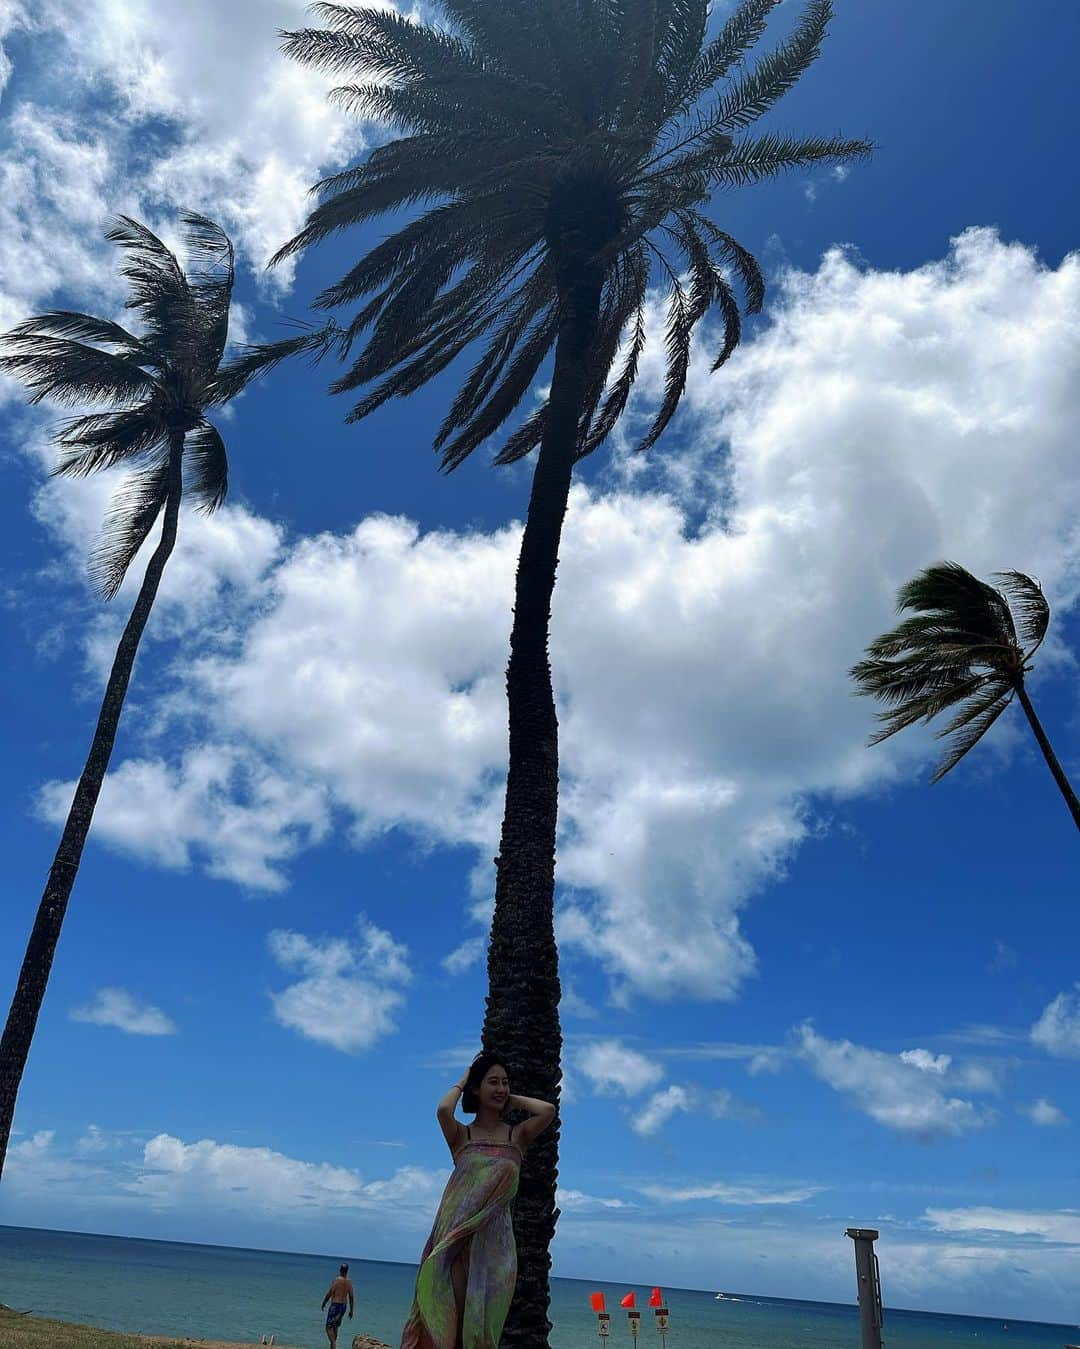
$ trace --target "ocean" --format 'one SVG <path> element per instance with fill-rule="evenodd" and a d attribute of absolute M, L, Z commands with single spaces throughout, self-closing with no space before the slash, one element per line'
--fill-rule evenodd
<path fill-rule="evenodd" d="M 262 1335 L 274 1332 L 278 1344 L 317 1349 L 327 1346 L 319 1304 L 337 1265 L 329 1257 L 4 1227 L 0 1227 L 0 1301 L 41 1315 L 121 1330 L 258 1343 Z M 859 1325 L 856 1307 L 732 1294 L 717 1302 L 714 1291 L 666 1290 L 671 1322 L 666 1349 L 860 1349 Z M 1025 1349 L 1057 1349 L 1080 1340 L 1077 1328 L 1026 1322 L 1013 1322 L 886 1309 L 886 1349 L 956 1349 L 962 1345 Z M 350 1263 L 359 1298 L 355 1322 L 346 1321 L 339 1343 L 346 1349 L 358 1329 L 396 1346 L 410 1304 L 415 1270 L 409 1265 L 357 1260 Z M 626 1287 L 555 1278 L 552 1290 L 552 1349 L 596 1349 L 596 1319 L 587 1305 L 589 1291 L 604 1290 L 612 1316 L 611 1347 L 631 1345 L 625 1314 L 617 1304 Z M 640 1349 L 662 1349 L 650 1310 L 642 1309 Z"/>

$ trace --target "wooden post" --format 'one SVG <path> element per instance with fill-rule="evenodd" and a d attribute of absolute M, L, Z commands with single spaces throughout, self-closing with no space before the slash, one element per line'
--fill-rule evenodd
<path fill-rule="evenodd" d="M 845 1234 L 854 1241 L 862 1341 L 862 1349 L 882 1349 L 883 1341 L 882 1332 L 884 1316 L 881 1294 L 879 1266 L 873 1243 L 879 1238 L 879 1231 L 872 1229 L 848 1228 Z"/>

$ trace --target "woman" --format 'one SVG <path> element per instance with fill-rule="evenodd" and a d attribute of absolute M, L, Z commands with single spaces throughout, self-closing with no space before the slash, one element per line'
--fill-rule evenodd
<path fill-rule="evenodd" d="M 497 1349 L 516 1283 L 516 1253 L 510 1206 L 518 1188 L 521 1158 L 531 1143 L 554 1119 L 555 1107 L 543 1101 L 511 1095 L 507 1071 L 498 1055 L 483 1053 L 438 1103 L 437 1116 L 455 1164 L 442 1198 L 435 1222 L 421 1258 L 412 1311 L 402 1336 L 401 1349 Z M 504 1111 L 528 1111 L 529 1119 L 512 1126 L 501 1121 Z M 459 1098 L 465 1112 L 475 1115 L 471 1125 L 463 1125 L 454 1116 Z"/>

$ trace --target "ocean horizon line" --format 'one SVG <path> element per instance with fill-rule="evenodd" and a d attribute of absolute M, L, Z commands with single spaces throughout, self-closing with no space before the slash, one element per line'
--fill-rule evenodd
<path fill-rule="evenodd" d="M 74 1229 L 37 1227 L 0 1222 L 0 1230 L 59 1236 L 79 1236 L 122 1242 L 138 1242 L 143 1244 L 277 1256 L 338 1262 L 346 1258 L 340 1253 L 302 1251 L 273 1247 L 251 1247 L 227 1243 L 205 1242 Z M 885 1302 L 886 1315 L 951 1317 L 960 1320 L 984 1321 L 995 1324 L 1057 1328 L 1068 1331 L 1080 1329 L 1080 1322 L 1063 1322 L 1014 1316 L 941 1311 L 926 1307 L 918 1308 L 896 1306 Z M 850 1310 L 857 1305 L 857 1298 L 843 1303 L 831 1300 L 785 1297 L 777 1295 L 736 1290 L 725 1294 L 725 1298 L 783 1305 L 838 1308 Z M 652 1287 L 648 1280 L 621 1280 L 554 1274 L 552 1278 L 561 1282 L 574 1282 L 589 1286 L 623 1287 L 628 1290 Z M 350 1262 L 404 1269 L 415 1268 L 414 1262 L 384 1260 L 357 1255 L 348 1256 Z M 713 1294 L 713 1289 L 663 1283 L 664 1291 L 708 1295 Z"/>

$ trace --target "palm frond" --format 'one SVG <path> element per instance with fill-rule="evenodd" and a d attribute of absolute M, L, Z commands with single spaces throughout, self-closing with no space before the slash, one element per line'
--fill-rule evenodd
<path fill-rule="evenodd" d="M 196 508 L 207 514 L 214 512 L 224 501 L 227 495 L 229 474 L 227 451 L 220 433 L 209 421 L 203 420 L 186 436 L 184 451 L 185 495 L 196 503 Z"/>
<path fill-rule="evenodd" d="M 10 340 L 26 336 L 49 336 L 116 348 L 115 354 L 133 359 L 139 365 L 152 364 L 150 355 L 138 338 L 120 324 L 93 316 L 71 311 L 52 310 L 25 320 L 5 334 L 5 339 Z"/>
<path fill-rule="evenodd" d="M 831 0 L 809 0 L 790 38 L 773 52 L 767 55 L 730 90 L 720 98 L 710 120 L 716 129 L 726 131 L 743 130 L 767 113 L 786 93 L 790 91 L 813 62 L 818 58 L 832 12 Z"/>
<path fill-rule="evenodd" d="M 355 114 L 377 119 L 397 135 L 360 163 L 323 180 L 305 226 L 275 257 L 276 262 L 340 232 L 405 209 L 415 214 L 315 298 L 319 309 L 353 307 L 336 346 L 346 368 L 332 386 L 335 392 L 366 391 L 347 416 L 356 422 L 393 397 L 416 391 L 485 338 L 485 353 L 472 361 L 435 439 L 449 469 L 513 417 L 555 342 L 573 273 L 589 271 L 601 300 L 579 422 L 578 457 L 602 443 L 626 408 L 644 345 L 642 305 L 634 299 L 650 249 L 670 291 L 664 397 L 643 446 L 651 446 L 669 423 L 685 389 L 693 330 L 714 306 L 724 325 L 720 365 L 741 341 L 740 288 L 748 314 L 761 310 L 764 280 L 752 254 L 700 212 L 714 187 L 746 186 L 812 164 L 845 163 L 870 153 L 868 141 L 770 134 L 736 144 L 732 136 L 772 108 L 817 58 L 831 11 L 829 0 L 806 0 L 791 35 L 749 72 L 734 73 L 761 35 L 778 0 L 741 0 L 712 42 L 706 40 L 707 0 L 438 0 L 445 28 L 372 4 L 352 6 L 328 0 L 314 6 L 315 26 L 282 35 L 287 55 L 346 81 L 332 96 Z M 546 418 L 540 407 L 513 431 L 494 460 L 506 464 L 535 448 Z M 686 289 L 659 245 L 674 241 L 689 276 Z"/>
<path fill-rule="evenodd" d="M 230 401 L 240 393 L 256 378 L 272 370 L 284 361 L 295 356 L 305 356 L 317 363 L 331 350 L 340 337 L 340 331 L 335 323 L 331 322 L 318 329 L 307 330 L 294 337 L 268 343 L 250 344 L 241 349 L 229 362 L 219 368 L 209 386 L 204 402 L 205 407 L 219 406 Z"/>
<path fill-rule="evenodd" d="M 937 783 L 971 750 L 993 725 L 1010 704 L 1013 694 L 1012 688 L 994 686 L 986 697 L 956 717 L 939 735 L 952 735 L 951 744 L 931 776 L 931 784 Z"/>
<path fill-rule="evenodd" d="M 1009 598 L 1011 608 L 1018 617 L 1018 634 L 1026 649 L 1025 656 L 1030 657 L 1041 645 L 1047 635 L 1051 614 L 1050 607 L 1038 581 L 1018 571 L 1010 570 L 994 574 L 994 578 Z"/>
<path fill-rule="evenodd" d="M 716 86 L 764 34 L 769 14 L 780 4 L 782 0 L 749 0 L 738 6 L 732 15 L 727 19 L 716 38 L 702 51 L 691 67 L 685 83 L 677 89 L 679 100 L 673 111 L 689 111 L 703 95 Z"/>
<path fill-rule="evenodd" d="M 151 457 L 143 467 L 133 473 L 115 492 L 100 535 L 91 552 L 88 570 L 91 582 L 105 600 L 113 598 L 119 589 L 130 565 L 144 543 L 166 503 L 169 484 L 169 454 L 167 449 Z"/>
<path fill-rule="evenodd" d="M 32 320 L 21 326 L 24 331 L 0 336 L 0 371 L 20 379 L 31 390 L 30 403 L 35 404 L 47 398 L 64 405 L 72 405 L 82 402 L 106 402 L 124 406 L 132 406 L 147 398 L 156 388 L 154 380 L 132 358 L 104 351 L 81 342 L 25 331 Z"/>
<path fill-rule="evenodd" d="M 169 430 L 163 403 L 159 400 L 122 412 L 84 414 L 61 422 L 54 431 L 53 439 L 60 453 L 52 474 L 70 477 L 84 477 L 100 470 L 111 468 L 167 445 Z"/>

